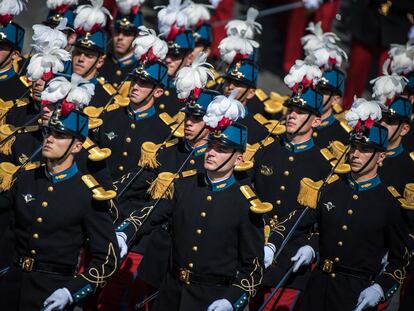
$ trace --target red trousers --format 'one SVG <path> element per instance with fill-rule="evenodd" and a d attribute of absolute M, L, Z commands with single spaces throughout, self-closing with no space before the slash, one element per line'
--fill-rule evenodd
<path fill-rule="evenodd" d="M 289 288 L 280 288 L 272 298 L 266 305 L 263 310 L 266 311 L 292 311 L 297 309 L 295 307 L 298 302 L 300 298 L 301 291 L 295 289 Z M 249 306 L 251 310 L 258 310 L 262 304 L 269 296 L 273 289 L 265 288 L 261 288 L 257 294 L 251 301 Z"/>

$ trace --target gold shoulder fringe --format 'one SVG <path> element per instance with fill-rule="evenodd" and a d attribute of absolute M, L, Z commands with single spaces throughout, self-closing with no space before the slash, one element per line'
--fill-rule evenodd
<path fill-rule="evenodd" d="M 320 193 L 321 188 L 323 184 L 323 179 L 316 182 L 309 178 L 306 177 L 301 179 L 300 184 L 300 188 L 299 193 L 297 197 L 297 202 L 303 206 L 315 209 L 317 205 L 319 199 Z M 333 174 L 335 175 L 330 176 L 326 184 L 331 184 L 339 179 L 339 175 Z"/>
<path fill-rule="evenodd" d="M 197 170 L 189 170 L 183 172 L 179 174 L 174 174 L 170 172 L 161 172 L 157 177 L 151 184 L 147 192 L 150 194 L 153 199 L 161 199 L 159 198 L 167 199 L 171 199 L 173 196 L 175 188 L 174 185 L 174 180 L 176 179 L 189 177 L 197 174 Z"/>

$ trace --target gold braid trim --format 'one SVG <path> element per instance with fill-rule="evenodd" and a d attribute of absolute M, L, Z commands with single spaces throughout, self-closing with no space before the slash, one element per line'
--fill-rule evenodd
<path fill-rule="evenodd" d="M 260 264 L 257 256 L 253 261 L 254 268 L 250 273 L 250 279 L 246 278 L 239 280 L 239 284 L 235 283 L 232 284 L 232 285 L 240 288 L 244 291 L 248 293 L 250 297 L 254 297 L 256 295 L 257 291 L 258 288 L 262 281 L 263 277 L 263 268 Z M 260 279 L 256 282 L 254 275 L 258 270 L 260 275 Z"/>
<path fill-rule="evenodd" d="M 395 269 L 394 271 L 390 272 L 389 273 L 386 269 L 383 273 L 385 274 L 383 275 L 387 275 L 391 276 L 396 282 L 398 282 L 401 286 L 404 280 L 405 280 L 407 271 L 406 270 L 410 262 L 409 257 L 410 259 L 410 254 L 407 247 L 405 247 L 405 252 L 403 258 L 406 262 L 406 264 L 401 268 L 403 269 Z"/>

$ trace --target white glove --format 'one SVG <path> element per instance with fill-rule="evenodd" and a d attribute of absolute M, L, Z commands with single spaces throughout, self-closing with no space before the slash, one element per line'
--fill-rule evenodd
<path fill-rule="evenodd" d="M 220 299 L 215 301 L 208 307 L 207 311 L 233 311 L 233 307 L 231 303 L 226 299 Z"/>
<path fill-rule="evenodd" d="M 360 311 L 368 307 L 373 307 L 377 305 L 380 301 L 380 300 L 384 298 L 384 294 L 382 289 L 380 285 L 376 283 L 362 291 L 359 296 L 357 305 L 356 309 L 353 310 L 356 311 Z"/>
<path fill-rule="evenodd" d="M 121 232 L 116 232 L 116 235 L 119 248 L 120 252 L 120 257 L 121 259 L 124 258 L 128 251 L 128 247 L 126 243 L 127 239 L 127 237 L 125 233 Z"/>
<path fill-rule="evenodd" d="M 67 305 L 73 302 L 72 296 L 67 288 L 61 288 L 56 290 L 44 301 L 43 306 L 44 307 L 43 311 L 63 310 Z"/>
<path fill-rule="evenodd" d="M 265 268 L 267 268 L 272 264 L 274 257 L 274 255 L 276 251 L 276 247 L 271 243 L 267 243 L 264 247 L 264 264 Z"/>
<path fill-rule="evenodd" d="M 414 38 L 414 26 L 411 26 L 408 33 L 408 40 L 410 40 Z"/>
<path fill-rule="evenodd" d="M 314 10 L 318 9 L 320 5 L 323 2 L 320 0 L 302 0 L 303 4 L 304 7 L 309 10 Z"/>
<path fill-rule="evenodd" d="M 294 264 L 293 272 L 297 272 L 300 267 L 311 263 L 315 256 L 315 253 L 312 247 L 308 245 L 306 245 L 299 248 L 299 249 L 294 257 L 291 258 L 291 261 L 295 263 Z"/>

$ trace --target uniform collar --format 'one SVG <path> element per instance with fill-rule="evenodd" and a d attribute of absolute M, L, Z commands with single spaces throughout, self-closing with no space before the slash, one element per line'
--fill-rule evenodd
<path fill-rule="evenodd" d="M 144 111 L 136 112 L 132 109 L 130 105 L 127 107 L 127 111 L 129 118 L 135 121 L 137 121 L 149 118 L 155 115 L 156 111 L 154 106 L 152 106 Z"/>
<path fill-rule="evenodd" d="M 294 144 L 290 142 L 285 138 L 283 141 L 285 148 L 291 152 L 296 153 L 298 153 L 306 151 L 314 147 L 314 142 L 313 138 L 311 138 L 308 140 L 304 142 L 298 144 Z"/>
<path fill-rule="evenodd" d="M 335 116 L 332 112 L 328 117 L 323 120 L 322 121 L 319 127 L 317 128 L 320 129 L 321 129 L 331 126 L 336 120 Z"/>
<path fill-rule="evenodd" d="M 132 55 L 127 57 L 121 58 L 117 58 L 114 54 L 112 57 L 113 62 L 118 66 L 121 68 L 123 68 L 135 63 L 136 62 L 136 58 L 135 58 L 134 54 Z"/>
<path fill-rule="evenodd" d="M 174 82 L 174 78 L 169 76 L 168 75 L 167 84 L 167 88 L 171 89 L 175 89 L 176 87 Z"/>
<path fill-rule="evenodd" d="M 403 154 L 404 149 L 402 144 L 399 145 L 399 146 L 393 149 L 388 150 L 386 153 L 386 157 L 388 158 L 392 158 L 397 156 L 401 154 L 402 152 Z"/>
<path fill-rule="evenodd" d="M 90 80 L 89 81 L 89 82 L 94 84 L 95 86 L 98 82 L 98 81 L 96 77 L 94 77 Z"/>
<path fill-rule="evenodd" d="M 73 177 L 78 171 L 77 164 L 75 163 L 73 163 L 71 167 L 59 173 L 55 174 L 53 174 L 49 172 L 46 170 L 46 174 L 50 181 L 54 184 L 64 181 L 65 181 Z"/>
<path fill-rule="evenodd" d="M 352 177 L 350 173 L 348 176 L 348 183 L 350 187 L 354 190 L 359 191 L 365 191 L 373 188 L 377 186 L 381 183 L 381 181 L 378 175 L 366 181 L 357 183 Z"/>
<path fill-rule="evenodd" d="M 215 183 L 211 182 L 210 178 L 206 175 L 205 179 L 208 186 L 211 191 L 216 192 L 224 190 L 228 188 L 234 184 L 235 183 L 235 179 L 233 175 L 231 175 L 228 179 L 218 182 Z"/>
<path fill-rule="evenodd" d="M 13 67 L 12 65 L 9 69 L 3 72 L 0 72 L 0 81 L 2 82 L 7 80 L 11 78 L 16 75 L 16 73 Z"/>
<path fill-rule="evenodd" d="M 193 149 L 193 155 L 196 157 L 203 155 L 204 155 L 207 147 L 207 143 L 197 147 L 193 148 L 185 138 L 184 140 L 184 144 L 187 151 L 191 152 Z"/>

